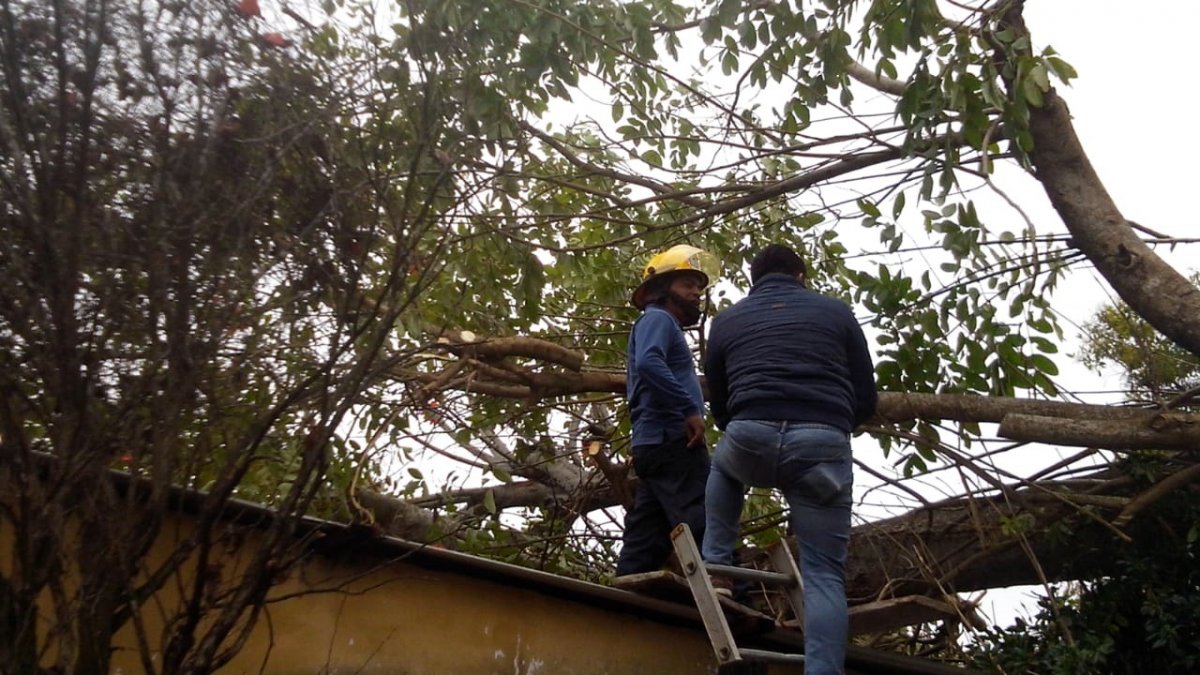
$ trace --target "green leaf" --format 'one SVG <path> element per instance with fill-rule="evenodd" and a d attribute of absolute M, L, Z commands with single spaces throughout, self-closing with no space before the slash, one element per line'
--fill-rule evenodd
<path fill-rule="evenodd" d="M 721 61 L 721 67 L 723 75 L 731 75 L 737 71 L 739 62 L 737 53 L 732 50 L 728 50 L 725 54 Z"/>
<path fill-rule="evenodd" d="M 1048 56 L 1045 61 L 1047 66 L 1056 77 L 1065 84 L 1069 84 L 1070 81 L 1078 77 L 1077 71 L 1067 62 L 1056 56 Z"/>
<path fill-rule="evenodd" d="M 532 252 L 527 252 L 523 260 L 520 288 L 523 299 L 521 307 L 521 317 L 532 324 L 540 317 L 545 280 L 545 272 L 541 261 Z"/>
<path fill-rule="evenodd" d="M 757 33 L 754 23 L 749 20 L 745 20 L 740 24 L 739 31 L 739 45 L 745 49 L 752 50 L 757 46 Z"/>
<path fill-rule="evenodd" d="M 742 10 L 743 4 L 743 0 L 722 0 L 717 11 L 717 17 L 722 26 L 729 27 L 733 26 Z"/>
<path fill-rule="evenodd" d="M 1030 70 L 1029 76 L 1039 88 L 1043 92 L 1048 91 L 1050 87 L 1049 76 L 1046 68 L 1042 63 L 1037 63 Z"/>
<path fill-rule="evenodd" d="M 1033 318 L 1028 321 L 1028 325 L 1039 332 L 1044 333 L 1050 333 L 1053 331 L 1053 327 L 1050 321 L 1042 317 Z"/>
<path fill-rule="evenodd" d="M 905 192 L 900 192 L 893 201 L 892 214 L 892 218 L 899 218 L 904 209 L 906 201 Z"/>
<path fill-rule="evenodd" d="M 490 514 L 497 514 L 497 506 L 495 500 L 494 490 L 489 489 L 484 493 L 483 500 L 483 506 Z"/>
<path fill-rule="evenodd" d="M 1034 354 L 1029 357 L 1031 365 L 1037 370 L 1050 376 L 1057 376 L 1059 372 L 1057 365 L 1048 357 L 1041 354 Z"/>
<path fill-rule="evenodd" d="M 890 79 L 898 79 L 898 72 L 892 60 L 888 59 L 880 59 L 877 70 L 881 74 Z"/>
<path fill-rule="evenodd" d="M 617 128 L 616 131 L 624 138 L 628 139 L 643 135 L 643 131 L 632 125 L 624 125 Z"/>
<path fill-rule="evenodd" d="M 1021 91 L 1026 101 L 1031 105 L 1035 107 L 1041 107 L 1044 102 L 1043 90 L 1038 84 L 1033 77 L 1027 76 L 1022 80 Z"/>
<path fill-rule="evenodd" d="M 1058 346 L 1053 342 L 1045 338 L 1036 336 L 1031 338 L 1031 342 L 1041 351 L 1045 353 L 1052 354 L 1058 352 Z"/>
<path fill-rule="evenodd" d="M 906 458 L 905 464 L 903 468 L 903 472 L 906 478 L 910 478 L 919 473 L 923 473 L 927 472 L 928 468 L 924 460 L 919 455 L 911 455 Z"/>

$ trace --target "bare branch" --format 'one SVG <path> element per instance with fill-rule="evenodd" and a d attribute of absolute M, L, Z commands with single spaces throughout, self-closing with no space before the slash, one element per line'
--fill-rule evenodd
<path fill-rule="evenodd" d="M 1195 464 L 1172 474 L 1138 496 L 1129 503 L 1113 521 L 1113 525 L 1117 527 L 1124 527 L 1139 513 L 1160 500 L 1172 492 L 1200 480 L 1200 464 Z"/>

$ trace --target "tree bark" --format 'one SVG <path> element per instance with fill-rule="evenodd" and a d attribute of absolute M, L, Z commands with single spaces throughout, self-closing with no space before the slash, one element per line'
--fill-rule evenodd
<path fill-rule="evenodd" d="M 1042 107 L 1029 107 L 1029 131 L 1035 143 L 1030 155 L 1036 174 L 1054 208 L 1073 237 L 1074 246 L 1088 257 L 1122 299 L 1138 314 L 1167 337 L 1193 354 L 1200 355 L 1200 290 L 1143 243 L 1115 204 L 1089 160 L 1077 136 L 1065 101 L 1052 88 L 1045 93 Z M 1018 3 L 1006 14 L 1006 22 L 1021 35 L 1028 35 Z M 1009 82 L 1010 90 L 1021 83 Z"/>
<path fill-rule="evenodd" d="M 1108 448 L 1121 450 L 1188 449 L 1200 446 L 1200 416 L 1181 413 L 1168 413 L 1148 408 L 1078 404 L 1046 400 L 955 394 L 930 394 L 881 392 L 876 417 L 871 423 L 886 425 L 919 419 L 1001 424 L 1000 435 L 1014 440 L 1067 446 Z M 483 372 L 461 373 L 445 382 L 438 373 L 396 370 L 399 377 L 449 389 L 460 389 L 491 396 L 538 399 L 584 393 L 622 393 L 626 390 L 624 373 L 583 369 L 579 372 L 528 372 L 525 384 L 486 379 Z"/>
<path fill-rule="evenodd" d="M 1088 554 L 1130 544 L 1104 521 L 1108 514 L 1115 514 L 1129 499 L 1111 496 L 1098 498 L 1072 489 L 1066 484 L 1045 484 L 987 498 L 960 498 L 914 510 L 897 517 L 856 526 L 852 531 L 846 581 L 848 598 L 859 601 L 912 594 L 937 595 L 1103 576 L 1112 572 L 1110 565 L 1116 556 Z M 1116 475 L 1106 472 L 1093 475 L 1098 479 L 1113 479 Z M 1183 532 L 1191 525 L 1177 523 Z"/>
<path fill-rule="evenodd" d="M 847 595 L 854 603 L 913 594 L 933 596 L 1104 575 L 1112 572 L 1108 565 L 1113 556 L 1081 556 L 1080 551 L 1103 551 L 1123 544 L 1116 528 L 1109 526 L 1104 518 L 1117 513 L 1130 501 L 1127 497 L 1090 494 L 1077 488 L 1119 477 L 1105 471 L 1072 483 L 1042 484 L 987 498 L 968 497 L 949 500 L 891 518 L 859 525 L 851 533 L 846 580 Z M 377 512 L 377 519 L 388 534 L 421 541 L 435 517 L 432 511 L 383 495 L 360 492 L 357 499 Z M 553 494 L 542 486 L 524 483 L 493 487 L 497 502 L 512 507 L 544 505 Z M 575 496 L 580 513 L 615 505 L 618 500 L 608 487 Z M 1046 533 L 1056 524 L 1058 536 Z M 1191 525 L 1176 523 L 1182 532 Z M 462 495 L 469 501 L 479 495 Z"/>
<path fill-rule="evenodd" d="M 1033 441 L 1063 446 L 1085 446 L 1116 450 L 1144 450 L 1148 449 L 1181 450 L 1200 448 L 1200 420 L 1196 416 L 1171 413 L 1149 416 L 1132 424 L 1127 421 L 1112 421 L 1052 418 L 1038 415 L 1010 414 L 1001 421 L 999 436 L 1020 441 Z"/>

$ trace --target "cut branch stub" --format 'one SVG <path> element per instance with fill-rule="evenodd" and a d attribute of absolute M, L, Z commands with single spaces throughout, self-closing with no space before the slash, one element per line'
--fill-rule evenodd
<path fill-rule="evenodd" d="M 469 356 L 485 361 L 494 361 L 513 356 L 519 356 L 557 364 L 569 370 L 577 372 L 582 368 L 584 358 L 583 354 L 548 341 L 529 337 L 479 338 L 469 331 L 447 333 L 439 340 L 453 353 L 460 356 Z"/>

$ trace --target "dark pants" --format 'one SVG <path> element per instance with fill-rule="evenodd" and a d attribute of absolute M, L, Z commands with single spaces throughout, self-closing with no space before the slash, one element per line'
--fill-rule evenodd
<path fill-rule="evenodd" d="M 633 465 L 639 480 L 633 506 L 626 514 L 623 544 L 616 570 L 618 576 L 660 570 L 673 551 L 669 532 L 680 523 L 687 523 L 697 541 L 702 541 L 705 524 L 704 501 L 710 462 L 707 450 L 703 445 L 689 449 L 683 438 L 658 445 L 635 446 L 632 450 Z"/>

